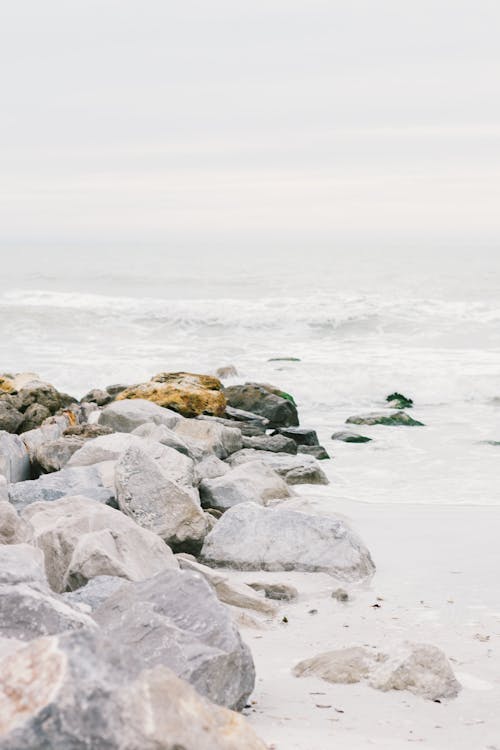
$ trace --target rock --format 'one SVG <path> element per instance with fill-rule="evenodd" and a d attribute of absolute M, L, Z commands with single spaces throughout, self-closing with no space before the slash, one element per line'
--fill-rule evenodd
<path fill-rule="evenodd" d="M 0 474 L 4 476 L 8 482 L 18 482 L 30 479 L 31 475 L 31 471 L 30 462 L 27 450 L 21 438 L 5 431 L 0 431 Z"/>
<path fill-rule="evenodd" d="M 228 473 L 221 477 L 203 480 L 200 485 L 200 494 L 203 507 L 209 507 L 225 511 L 237 504 L 244 502 L 253 502 L 261 504 L 265 504 L 268 500 L 286 498 L 290 497 L 294 494 L 284 480 L 266 464 L 257 461 L 239 465 Z"/>
<path fill-rule="evenodd" d="M 99 424 L 108 427 L 117 432 L 127 433 L 132 432 L 138 427 L 145 423 L 162 424 L 171 429 L 179 419 L 179 415 L 169 409 L 164 408 L 146 399 L 137 398 L 133 400 L 116 401 L 104 408 L 100 414 L 99 419 Z"/>
<path fill-rule="evenodd" d="M 370 442 L 372 439 L 368 437 L 355 433 L 348 431 L 340 431 L 332 434 L 331 439 L 349 443 L 363 443 Z"/>
<path fill-rule="evenodd" d="M 412 399 L 405 396 L 398 392 L 394 392 L 386 397 L 386 401 L 391 408 L 400 409 L 412 408 L 414 403 Z"/>
<path fill-rule="evenodd" d="M 349 596 L 348 592 L 344 589 L 342 588 L 338 588 L 332 592 L 331 597 L 336 599 L 338 601 L 342 602 L 346 602 L 349 600 Z"/>
<path fill-rule="evenodd" d="M 70 467 L 94 465 L 106 461 L 115 461 L 131 447 L 141 448 L 145 450 L 149 450 L 153 444 L 144 439 L 132 434 L 119 432 L 113 432 L 113 433 L 95 438 L 85 442 L 79 450 L 73 455 L 68 463 Z"/>
<path fill-rule="evenodd" d="M 190 559 L 184 558 L 183 555 L 176 556 L 182 570 L 190 570 L 203 576 L 213 588 L 219 600 L 228 605 L 243 609 L 248 609 L 256 611 L 263 614 L 272 616 L 276 614 L 276 606 L 265 600 L 266 599 L 256 594 L 254 588 L 234 581 L 231 581 L 221 573 Z"/>
<path fill-rule="evenodd" d="M 261 582 L 254 582 L 247 585 L 257 591 L 263 591 L 267 599 L 292 602 L 298 598 L 298 592 L 296 588 L 288 584 Z"/>
<path fill-rule="evenodd" d="M 29 524 L 20 519 L 15 509 L 8 500 L 0 500 L 0 545 L 15 545 L 30 541 L 32 537 L 32 530 Z"/>
<path fill-rule="evenodd" d="M 84 497 L 74 496 L 50 502 L 35 503 L 26 508 L 21 517 L 31 523 L 34 533 L 34 543 L 44 551 L 47 576 L 52 590 L 59 592 L 80 587 L 93 578 L 104 575 L 118 576 L 131 580 L 139 580 L 153 576 L 163 569 L 177 567 L 177 563 L 171 551 L 158 536 L 140 527 L 122 513 Z"/>
<path fill-rule="evenodd" d="M 11 401 L 4 397 L 0 398 L 0 430 L 3 430 L 9 433 L 16 433 L 22 423 L 24 418 L 22 413 L 17 409 L 15 407 Z"/>
<path fill-rule="evenodd" d="M 258 451 L 251 449 L 243 449 L 229 457 L 228 462 L 231 466 L 236 467 L 249 462 L 258 461 L 262 461 L 283 477 L 288 484 L 300 484 L 304 483 L 319 484 L 329 484 L 328 479 L 315 459 L 309 456 L 284 454 L 265 451 Z"/>
<path fill-rule="evenodd" d="M 202 453 L 214 453 L 219 458 L 224 459 L 242 448 L 242 436 L 240 430 L 234 428 L 230 428 L 216 422 L 194 419 L 182 419 L 177 422 L 173 429 L 178 436 L 183 440 L 189 441 L 190 445 L 194 444 Z"/>
<path fill-rule="evenodd" d="M 117 658 L 115 645 L 97 633 L 80 632 L 39 639 L 5 655 L 0 664 L 2 679 L 0 686 L 0 750 L 110 750 L 266 750 L 243 717 L 228 710 L 211 704 L 165 666 L 142 671 L 135 677 L 130 676 L 126 660 Z"/>
<path fill-rule="evenodd" d="M 1 473 L 0 475 L 0 502 L 9 502 L 8 487 L 6 478 Z M 228 470 L 230 469 L 227 466 Z"/>
<path fill-rule="evenodd" d="M 241 432 L 243 436 L 261 436 L 266 434 L 266 428 L 260 421 L 238 420 L 234 418 L 222 417 L 217 417 L 206 415 L 198 415 L 197 420 L 202 420 L 214 423 L 218 423 L 223 425 L 232 429 L 237 429 Z M 226 407 L 226 416 L 230 407 Z M 268 419 L 264 421 L 268 423 Z M 237 410 L 232 410 L 236 412 Z"/>
<path fill-rule="evenodd" d="M 392 412 L 381 412 L 349 417 L 345 422 L 349 424 L 365 425 L 412 426 L 424 426 L 422 422 L 417 421 L 402 411 L 394 411 Z"/>
<path fill-rule="evenodd" d="M 326 450 L 323 446 L 298 445 L 298 453 L 300 454 L 313 456 L 317 460 L 323 460 L 330 459 L 330 456 Z"/>
<path fill-rule="evenodd" d="M 195 464 L 195 483 L 199 484 L 205 479 L 212 479 L 223 476 L 231 471 L 231 469 L 228 464 L 222 461 L 213 454 L 210 454 L 205 456 Z"/>
<path fill-rule="evenodd" d="M 76 451 L 83 447 L 85 440 L 80 437 L 61 437 L 56 440 L 41 444 L 35 451 L 35 465 L 44 473 L 50 473 L 61 470 L 65 466 Z"/>
<path fill-rule="evenodd" d="M 45 406 L 42 404 L 34 403 L 29 406 L 23 414 L 23 420 L 20 427 L 18 429 L 20 433 L 29 431 L 38 427 L 47 419 L 51 417 L 51 411 Z"/>
<path fill-rule="evenodd" d="M 296 511 L 264 508 L 254 503 L 246 503 L 237 505 L 225 513 L 205 540 L 201 554 L 201 561 L 209 565 L 247 570 L 267 570 L 272 571 L 299 570 L 311 572 L 325 572 L 341 580 L 351 581 L 364 579 L 373 573 L 374 567 L 370 554 L 361 540 L 340 518 L 332 516 L 328 517 L 311 515 Z"/>
<path fill-rule="evenodd" d="M 233 365 L 229 365 L 227 366 L 223 366 L 216 369 L 215 374 L 217 378 L 221 379 L 226 379 L 232 377 L 237 377 L 238 373 L 236 367 Z"/>
<path fill-rule="evenodd" d="M 326 652 L 297 664 L 293 671 L 296 676 L 318 676 L 332 683 L 355 683 L 366 679 L 371 687 L 384 691 L 393 690 L 407 690 L 426 699 L 436 701 L 448 700 L 457 696 L 461 688 L 445 655 L 437 648 L 429 644 L 406 643 L 395 648 L 394 653 L 390 655 L 374 649 L 355 647 Z"/>
<path fill-rule="evenodd" d="M 280 434 L 290 439 L 294 440 L 297 445 L 315 446 L 319 445 L 317 434 L 315 430 L 309 428 L 293 427 L 288 427 L 284 428 L 280 428 L 272 434 Z"/>
<path fill-rule="evenodd" d="M 245 448 L 252 448 L 256 450 L 264 450 L 274 452 L 289 453 L 295 455 L 297 452 L 297 445 L 294 440 L 292 440 L 280 434 L 276 434 L 271 436 L 265 435 L 260 436 L 244 437 L 242 447 Z"/>
<path fill-rule="evenodd" d="M 0 584 L 35 583 L 39 584 L 43 586 L 48 586 L 44 565 L 44 557 L 42 551 L 26 543 L 14 544 L 0 545 Z"/>
<path fill-rule="evenodd" d="M 192 452 L 188 444 L 178 436 L 175 432 L 164 425 L 159 425 L 152 423 L 144 423 L 135 429 L 132 434 L 136 436 L 157 442 L 172 448 L 183 454 L 193 458 Z"/>
<path fill-rule="evenodd" d="M 131 447 L 122 456 L 116 465 L 115 478 L 116 496 L 120 510 L 135 521 L 138 525 L 155 533 L 168 544 L 176 548 L 198 548 L 207 532 L 206 521 L 196 491 L 186 483 L 178 473 L 164 471 L 160 462 L 156 461 L 138 447 Z M 160 446 L 166 451 L 171 451 L 180 459 L 191 461 L 170 448 Z"/>
<path fill-rule="evenodd" d="M 10 584 L 0 584 L 0 638 L 14 638 L 25 641 L 44 636 L 82 628 L 96 629 L 95 623 L 87 614 L 77 611 L 63 601 L 61 597 L 55 595 L 43 584 L 30 584 L 21 582 L 14 585 Z"/>
<path fill-rule="evenodd" d="M 119 589 L 129 584 L 123 577 L 104 575 L 100 575 L 90 580 L 82 587 L 74 591 L 66 592 L 61 595 L 64 601 L 76 609 L 89 613 L 98 608 L 111 596 Z"/>
<path fill-rule="evenodd" d="M 72 413 L 68 412 L 64 414 L 52 417 L 39 427 L 22 433 L 22 440 L 26 447 L 31 461 L 35 462 L 36 450 L 45 443 L 59 439 L 69 427 L 75 425 L 75 418 Z"/>
<path fill-rule="evenodd" d="M 218 704 L 240 709 L 244 706 L 253 689 L 255 676 L 253 662 L 249 649 L 243 643 L 226 607 L 219 602 L 212 588 L 198 573 L 167 570 L 148 580 L 130 585 L 111 596 L 93 615 L 96 621 L 106 634 L 110 636 L 128 662 L 127 667 L 134 674 L 143 669 L 161 665 L 169 667 L 180 677 L 187 680 L 203 695 Z"/>
<path fill-rule="evenodd" d="M 96 438 L 105 435 L 110 434 L 114 431 L 109 427 L 98 424 L 85 423 L 72 426 L 70 426 L 62 432 L 64 437 L 79 437 L 85 439 L 83 440 Z"/>
<path fill-rule="evenodd" d="M 301 360 L 300 358 L 294 357 L 272 357 L 274 358 L 270 358 L 266 361 L 271 362 L 300 362 Z"/>
<path fill-rule="evenodd" d="M 279 390 L 265 384 L 255 383 L 245 383 L 247 384 L 228 387 L 224 391 L 228 403 L 230 407 L 242 409 L 263 416 L 268 419 L 271 427 L 285 427 L 299 424 L 296 406 L 289 395 Z"/>
<path fill-rule="evenodd" d="M 222 391 L 222 384 L 216 377 L 181 372 L 179 373 L 161 373 L 153 377 L 150 382 L 128 388 L 117 396 L 117 400 L 130 399 L 145 399 L 153 402 L 161 406 L 170 408 L 186 417 L 194 417 L 204 413 L 222 417 L 226 404 L 226 400 Z"/>
<path fill-rule="evenodd" d="M 113 397 L 106 390 L 95 388 L 88 392 L 81 400 L 83 402 L 90 402 L 95 404 L 100 407 L 105 406 L 113 401 Z"/>
<path fill-rule="evenodd" d="M 98 503 L 115 504 L 115 494 L 114 487 L 107 482 L 107 464 L 103 463 L 95 466 L 73 467 L 66 467 L 60 471 L 42 476 L 35 480 L 14 483 L 9 486 L 9 500 L 19 512 L 33 503 L 44 501 L 51 502 L 70 495 L 80 494 L 92 499 Z"/>
<path fill-rule="evenodd" d="M 252 424 L 260 427 L 264 430 L 269 427 L 269 419 L 257 414 L 241 409 L 236 408 L 226 405 L 225 416 L 230 420 Z"/>

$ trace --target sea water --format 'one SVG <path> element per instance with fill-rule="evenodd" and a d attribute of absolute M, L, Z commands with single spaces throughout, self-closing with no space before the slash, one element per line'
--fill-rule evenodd
<path fill-rule="evenodd" d="M 308 488 L 307 493 L 366 502 L 481 504 L 500 503 L 498 473 L 500 446 L 488 443 L 500 440 L 500 266 L 496 257 L 478 252 L 362 252 L 245 253 L 183 252 L 155 248 L 95 249 L 18 250 L 4 266 L 0 296 L 0 371 L 34 371 L 58 388 L 80 397 L 92 387 L 140 382 L 161 371 L 214 372 L 218 366 L 233 364 L 239 373 L 228 384 L 250 380 L 270 382 L 293 394 L 298 404 L 302 424 L 315 428 L 333 460 L 322 463 L 332 483 L 326 488 Z M 411 414 L 426 427 L 351 427 L 373 440 L 357 446 L 330 440 L 333 432 L 345 429 L 347 417 L 385 408 L 385 397 L 396 389 L 415 401 Z"/>

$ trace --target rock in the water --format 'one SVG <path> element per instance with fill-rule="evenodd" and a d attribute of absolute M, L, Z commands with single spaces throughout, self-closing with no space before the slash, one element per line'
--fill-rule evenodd
<path fill-rule="evenodd" d="M 15 545 L 30 541 L 32 537 L 32 530 L 29 524 L 20 519 L 13 505 L 8 500 L 2 499 L 0 502 L 0 545 Z"/>
<path fill-rule="evenodd" d="M 325 572 L 342 580 L 362 580 L 374 572 L 374 566 L 370 554 L 362 541 L 340 518 L 311 515 L 296 511 L 264 508 L 253 503 L 238 504 L 225 513 L 205 540 L 201 555 L 202 561 L 208 565 L 227 566 L 243 570 L 268 570 L 272 571 L 299 570 L 311 572 Z"/>
<path fill-rule="evenodd" d="M 214 453 L 219 459 L 224 459 L 242 448 L 242 436 L 240 430 L 232 427 L 230 428 L 214 421 L 191 419 L 183 419 L 178 421 L 174 428 L 175 433 L 182 439 L 188 441 L 190 445 L 194 444 L 202 453 Z"/>
<path fill-rule="evenodd" d="M 163 469 L 161 463 L 156 461 L 141 449 L 136 447 L 131 447 L 122 456 L 116 465 L 115 478 L 116 496 L 120 509 L 140 526 L 157 534 L 168 544 L 176 548 L 199 547 L 207 532 L 205 516 L 202 510 L 196 490 L 186 482 L 178 470 L 168 472 Z M 179 461 L 191 461 L 188 458 L 165 446 L 159 446 L 166 451 L 170 451 L 177 456 Z"/>
<path fill-rule="evenodd" d="M 31 474 L 30 462 L 27 450 L 21 438 L 5 431 L 0 431 L 0 475 L 4 476 L 8 482 L 20 482 L 31 478 Z"/>
<path fill-rule="evenodd" d="M 284 428 L 279 428 L 274 434 L 278 433 L 290 439 L 294 440 L 297 445 L 318 446 L 319 442 L 317 434 L 314 429 L 297 427 L 288 427 Z"/>
<path fill-rule="evenodd" d="M 211 586 L 199 574 L 188 571 L 171 571 L 167 570 L 146 581 L 132 584 L 118 591 L 107 600 L 93 614 L 96 621 L 117 645 L 126 659 L 131 672 L 160 665 L 168 666 L 179 676 L 187 680 L 203 695 L 218 704 L 237 709 L 242 708 L 253 689 L 255 676 L 253 662 L 249 649 L 243 643 L 226 607 L 219 602 Z"/>
<path fill-rule="evenodd" d="M 332 592 L 331 597 L 335 599 L 340 602 L 345 602 L 349 601 L 349 596 L 348 592 L 344 589 L 342 588 L 338 588 Z"/>
<path fill-rule="evenodd" d="M 251 412 L 269 419 L 270 427 L 285 427 L 299 424 L 296 405 L 288 394 L 269 385 L 258 383 L 247 383 L 243 385 L 230 386 L 225 389 L 225 395 L 229 406 Z"/>
<path fill-rule="evenodd" d="M 95 466 L 73 467 L 66 467 L 60 471 L 45 475 L 35 480 L 20 482 L 9 485 L 9 495 L 10 501 L 15 507 L 19 511 L 36 502 L 47 501 L 54 501 L 69 495 L 80 494 L 104 504 L 113 504 L 115 500 L 114 488 L 107 483 L 107 464 L 100 464 Z"/>
<path fill-rule="evenodd" d="M 49 503 L 42 502 L 27 506 L 22 517 L 30 522 L 34 532 L 34 543 L 44 551 L 46 571 L 51 588 L 58 592 L 75 589 L 86 584 L 92 578 L 103 575 L 119 576 L 131 580 L 139 580 L 151 577 L 163 569 L 177 567 L 177 563 L 171 551 L 157 535 L 140 527 L 121 512 L 82 497 L 66 497 Z"/>
<path fill-rule="evenodd" d="M 372 439 L 368 437 L 355 433 L 348 431 L 340 431 L 332 434 L 331 439 L 349 443 L 363 443 L 370 442 Z"/>
<path fill-rule="evenodd" d="M 407 397 L 402 394 L 398 392 L 395 392 L 390 394 L 386 397 L 386 401 L 390 407 L 397 409 L 401 409 L 412 408 L 414 403 L 412 399 Z"/>
<path fill-rule="evenodd" d="M 250 462 L 261 461 L 267 464 L 271 468 L 283 477 L 288 484 L 300 484 L 304 483 L 319 484 L 329 484 L 328 479 L 316 460 L 312 457 L 304 455 L 296 455 L 276 453 L 265 451 L 259 451 L 252 449 L 243 449 L 229 457 L 228 462 L 231 466 L 236 467 Z"/>
<path fill-rule="evenodd" d="M 447 700 L 456 697 L 461 687 L 454 675 L 449 661 L 441 650 L 429 644 L 406 643 L 395 648 L 394 653 L 388 654 L 378 650 L 359 647 L 352 647 L 323 653 L 298 663 L 292 672 L 298 677 L 318 676 L 332 683 L 355 683 L 366 679 L 371 687 L 384 691 L 393 690 L 406 690 L 430 700 L 437 701 Z"/>
<path fill-rule="evenodd" d="M 136 676 L 130 676 L 126 659 L 119 659 L 114 644 L 97 633 L 79 632 L 39 639 L 5 654 L 0 663 L 1 682 L 0 687 L 0 750 L 227 750 L 266 750 L 242 716 L 210 703 L 166 667 L 143 670 Z"/>
<path fill-rule="evenodd" d="M 44 586 L 48 586 L 44 564 L 44 556 L 42 551 L 26 543 L 20 543 L 16 544 L 0 545 L 0 584 L 35 583 Z"/>
<path fill-rule="evenodd" d="M 215 374 L 217 378 L 221 379 L 226 379 L 232 377 L 237 377 L 238 373 L 236 367 L 233 365 L 226 365 L 228 366 L 223 366 L 216 369 Z"/>
<path fill-rule="evenodd" d="M 330 456 L 326 450 L 323 446 L 298 445 L 298 453 L 300 454 L 313 456 L 317 460 L 325 460 L 330 459 Z"/>
<path fill-rule="evenodd" d="M 99 416 L 99 424 L 106 426 L 117 432 L 131 432 L 144 423 L 162 424 L 171 429 L 179 419 L 179 415 L 171 410 L 164 408 L 146 399 L 136 398 L 137 399 L 122 401 L 116 401 L 103 409 Z"/>
<path fill-rule="evenodd" d="M 84 446 L 85 439 L 75 436 L 73 437 L 61 437 L 56 440 L 41 444 L 35 451 L 35 463 L 43 473 L 50 473 L 61 470 L 69 461 L 75 452 Z"/>
<path fill-rule="evenodd" d="M 9 433 L 16 433 L 21 425 L 24 419 L 23 415 L 14 405 L 8 397 L 2 397 L 0 400 L 0 429 Z"/>
<path fill-rule="evenodd" d="M 256 461 L 238 466 L 225 475 L 218 478 L 203 480 L 200 485 L 200 494 L 203 506 L 225 511 L 237 504 L 244 502 L 253 502 L 263 504 L 272 499 L 278 499 L 287 498 L 293 495 L 288 485 L 277 473 L 264 463 Z"/>
<path fill-rule="evenodd" d="M 291 439 L 279 434 L 270 435 L 251 436 L 243 438 L 243 448 L 251 448 L 257 450 L 264 450 L 272 452 L 290 453 L 295 455 L 297 452 L 297 445 L 294 440 Z"/>
<path fill-rule="evenodd" d="M 349 424 L 366 425 L 409 426 L 424 426 L 422 422 L 417 421 L 404 412 L 402 411 L 396 411 L 392 412 L 381 412 L 349 417 L 345 422 Z"/>
<path fill-rule="evenodd" d="M 288 584 L 264 582 L 254 582 L 247 585 L 255 590 L 264 592 L 266 598 L 281 601 L 295 601 L 298 597 L 298 592 L 296 588 Z"/>
<path fill-rule="evenodd" d="M 226 400 L 222 391 L 222 383 L 216 378 L 211 376 L 180 372 L 181 373 L 161 373 L 153 377 L 149 382 L 128 388 L 117 396 L 117 400 L 130 399 L 144 399 L 154 402 L 160 406 L 172 409 L 185 417 L 194 417 L 204 413 L 222 416 L 226 405 Z"/>

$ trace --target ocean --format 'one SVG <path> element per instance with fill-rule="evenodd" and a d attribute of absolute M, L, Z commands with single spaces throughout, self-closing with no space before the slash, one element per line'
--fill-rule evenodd
<path fill-rule="evenodd" d="M 142 250 L 130 247 L 123 249 L 13 249 L 3 271 L 0 295 L 0 367 L 2 371 L 33 371 L 62 390 L 80 398 L 88 389 L 114 383 L 138 383 L 161 371 L 213 372 L 219 366 L 233 364 L 239 375 L 227 383 L 255 380 L 274 383 L 295 396 L 303 425 L 315 427 L 333 460 L 324 464 L 332 483 L 327 488 L 308 488 L 309 494 L 367 502 L 464 504 L 487 505 L 500 503 L 498 480 L 499 446 L 487 442 L 500 441 L 500 262 L 484 250 L 458 252 L 440 251 L 354 251 L 240 252 Z M 426 427 L 362 427 L 354 429 L 373 438 L 369 444 L 353 445 L 330 440 L 331 433 L 343 429 L 346 417 L 383 408 L 386 395 L 396 390 L 414 399 L 412 414 Z M 270 361 L 277 358 L 294 358 L 299 361 Z"/>

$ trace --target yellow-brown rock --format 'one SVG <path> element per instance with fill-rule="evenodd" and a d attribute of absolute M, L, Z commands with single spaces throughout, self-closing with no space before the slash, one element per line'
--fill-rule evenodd
<path fill-rule="evenodd" d="M 153 377 L 150 382 L 130 387 L 123 391 L 117 396 L 117 400 L 139 398 L 151 401 L 159 405 L 176 411 L 185 417 L 195 417 L 201 414 L 207 414 L 217 416 L 223 415 L 226 405 L 226 401 L 220 380 L 212 376 L 181 372 L 179 373 L 161 373 Z"/>
<path fill-rule="evenodd" d="M 0 391 L 6 393 L 11 393 L 15 390 L 13 381 L 10 379 L 6 377 L 2 376 L 0 376 Z"/>

